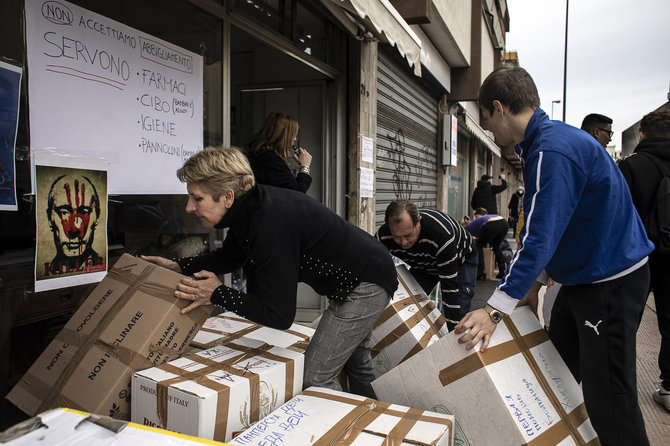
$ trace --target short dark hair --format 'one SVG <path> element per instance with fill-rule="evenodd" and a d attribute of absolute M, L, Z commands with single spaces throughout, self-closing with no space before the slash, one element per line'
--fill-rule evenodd
<path fill-rule="evenodd" d="M 515 66 L 503 65 L 492 72 L 486 77 L 479 90 L 479 100 L 480 106 L 486 108 L 490 113 L 494 113 L 493 101 L 496 100 L 509 107 L 512 114 L 517 114 L 528 108 L 535 110 L 540 107 L 540 100 L 537 88 L 532 78 L 526 70 L 520 67 Z"/>
<path fill-rule="evenodd" d="M 670 110 L 665 109 L 652 112 L 645 115 L 640 122 L 640 131 L 644 133 L 645 137 L 655 137 L 670 138 Z"/>
<path fill-rule="evenodd" d="M 399 223 L 401 215 L 406 211 L 409 215 L 414 226 L 418 225 L 420 213 L 418 209 L 414 203 L 408 200 L 402 199 L 391 201 L 385 212 L 385 222 L 388 226 L 389 223 Z"/>
<path fill-rule="evenodd" d="M 586 116 L 583 120 L 581 125 L 581 129 L 590 132 L 596 129 L 609 124 L 611 125 L 614 121 L 612 119 L 602 114 L 593 113 Z"/>

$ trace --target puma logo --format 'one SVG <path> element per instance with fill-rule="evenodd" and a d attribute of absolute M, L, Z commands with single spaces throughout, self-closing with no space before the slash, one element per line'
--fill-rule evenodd
<path fill-rule="evenodd" d="M 584 325 L 588 327 L 593 328 L 596 334 L 599 335 L 598 326 L 602 321 L 603 320 L 599 320 L 594 326 L 590 321 L 586 320 Z"/>

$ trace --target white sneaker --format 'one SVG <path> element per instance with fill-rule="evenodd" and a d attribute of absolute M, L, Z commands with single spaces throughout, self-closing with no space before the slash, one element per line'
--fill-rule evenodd
<path fill-rule="evenodd" d="M 657 390 L 653 394 L 653 398 L 656 402 L 665 407 L 666 410 L 670 411 L 670 391 L 665 390 L 662 383 Z"/>

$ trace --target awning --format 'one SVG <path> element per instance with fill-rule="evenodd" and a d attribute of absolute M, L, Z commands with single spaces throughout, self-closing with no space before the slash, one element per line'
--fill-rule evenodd
<path fill-rule="evenodd" d="M 323 3 L 339 6 L 360 23 L 377 38 L 385 42 L 396 46 L 401 55 L 405 57 L 417 76 L 421 76 L 421 65 L 420 61 L 421 47 L 421 40 L 400 15 L 388 0 L 322 0 Z"/>
<path fill-rule="evenodd" d="M 464 108 L 461 108 L 464 119 L 465 127 L 490 150 L 493 154 L 499 158 L 501 157 L 501 151 L 498 145 L 489 137 L 487 133 L 475 120 Z"/>

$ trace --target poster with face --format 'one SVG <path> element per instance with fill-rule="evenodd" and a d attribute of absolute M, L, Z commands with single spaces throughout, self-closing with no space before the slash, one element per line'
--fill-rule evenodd
<path fill-rule="evenodd" d="M 82 169 L 44 165 L 36 165 L 35 175 L 36 193 L 37 240 L 35 270 L 35 290 L 39 291 L 96 282 L 104 278 L 107 268 L 107 172 L 103 170 Z"/>

